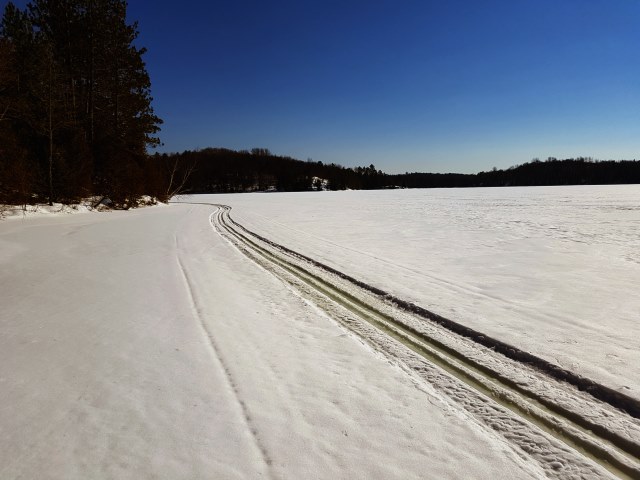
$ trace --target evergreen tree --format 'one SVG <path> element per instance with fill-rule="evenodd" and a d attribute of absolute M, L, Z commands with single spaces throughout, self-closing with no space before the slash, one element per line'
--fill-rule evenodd
<path fill-rule="evenodd" d="M 9 121 L 15 142 L 28 152 L 27 156 L 37 160 L 40 183 L 33 192 L 52 201 L 57 195 L 68 199 L 89 194 L 108 195 L 118 204 L 129 205 L 141 194 L 159 195 L 165 190 L 147 156 L 147 147 L 159 144 L 157 134 L 161 120 L 155 115 L 151 105 L 150 80 L 142 57 L 146 50 L 135 45 L 138 34 L 137 23 L 126 24 L 126 0 L 33 0 L 23 12 L 10 3 L 6 6 L 0 29 L 3 56 L 0 60 L 0 68 L 11 68 L 17 81 L 8 88 L 0 86 L 0 107 L 5 106 L 1 119 Z M 10 162 L 6 153 L 0 161 Z M 4 136 L 1 141 L 7 143 L 10 136 Z M 0 145 L 1 155 L 7 145 Z"/>

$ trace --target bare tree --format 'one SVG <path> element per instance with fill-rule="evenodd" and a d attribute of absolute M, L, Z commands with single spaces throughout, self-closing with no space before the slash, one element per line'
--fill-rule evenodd
<path fill-rule="evenodd" d="M 194 159 L 187 162 L 176 156 L 173 160 L 166 159 L 166 164 L 169 175 L 168 184 L 166 191 L 166 198 L 169 199 L 177 195 L 183 194 L 185 191 L 185 187 L 190 177 L 196 169 L 196 160 Z"/>

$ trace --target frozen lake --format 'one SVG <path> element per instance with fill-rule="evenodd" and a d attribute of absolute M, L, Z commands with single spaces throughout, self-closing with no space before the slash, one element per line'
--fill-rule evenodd
<path fill-rule="evenodd" d="M 454 320 L 490 335 L 640 399 L 640 185 L 624 186 L 594 186 L 450 189 L 222 195 L 206 196 L 207 201 L 232 205 L 232 217 L 252 230 L 340 270 Z"/>
<path fill-rule="evenodd" d="M 257 232 L 397 295 L 638 397 L 638 294 L 639 187 L 575 187 L 542 189 L 446 190 L 219 195 L 182 198 L 183 203 L 133 210 L 0 221 L 0 429 L 12 435 L 0 435 L 0 478 L 96 478 L 345 478 L 458 478 L 611 478 L 609 458 L 576 450 L 568 432 L 575 421 L 586 432 L 600 429 L 637 444 L 639 421 L 574 389 L 405 314 L 308 264 L 295 269 L 296 259 L 267 244 L 253 246 L 227 223 L 227 211 L 210 203 L 232 204 L 234 218 Z M 426 345 L 423 356 L 374 324 L 380 310 L 399 328 L 418 325 L 416 339 Z M 629 451 L 594 432 L 587 438 L 594 446 Z M 539 414 L 561 428 L 551 436 L 539 427 Z M 471 383 L 466 381 L 464 365 L 484 367 Z M 458 354 L 427 353 L 440 340 Z M 304 280 L 306 272 L 326 281 L 327 291 Z M 549 408 L 548 414 L 535 405 L 539 398 L 572 414 Z M 635 468 L 639 463 L 619 452 L 620 465 Z M 520 405 L 516 410 L 503 406 L 506 395 Z M 351 293 L 362 300 L 360 306 L 347 307 Z M 515 389 L 500 379 L 506 378 L 523 388 Z"/>

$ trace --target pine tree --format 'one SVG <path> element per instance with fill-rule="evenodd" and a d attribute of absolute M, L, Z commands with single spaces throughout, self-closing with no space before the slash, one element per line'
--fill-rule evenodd
<path fill-rule="evenodd" d="M 39 142 L 34 133 L 35 117 L 32 112 L 33 102 L 31 93 L 37 69 L 35 59 L 33 55 L 35 42 L 34 33 L 26 13 L 9 3 L 4 12 L 0 26 L 0 198 L 0 202 L 26 204 L 37 189 L 38 167 L 36 160 L 36 153 Z"/>
<path fill-rule="evenodd" d="M 122 0 L 33 0 L 23 12 L 10 3 L 6 7 L 0 30 L 0 38 L 15 55 L 14 67 L 18 76 L 18 95 L 23 101 L 11 104 L 20 106 L 11 117 L 12 129 L 18 131 L 18 142 L 39 162 L 42 182 L 39 193 L 52 201 L 57 193 L 67 198 L 91 193 L 111 196 L 116 203 L 131 205 L 135 198 L 143 193 L 156 194 L 160 191 L 156 172 L 150 172 L 146 148 L 160 143 L 156 136 L 162 122 L 153 112 L 149 76 L 142 58 L 146 50 L 135 45 L 138 34 L 137 23 L 126 24 L 126 2 Z M 5 104 L 4 93 L 0 89 L 0 107 Z"/>

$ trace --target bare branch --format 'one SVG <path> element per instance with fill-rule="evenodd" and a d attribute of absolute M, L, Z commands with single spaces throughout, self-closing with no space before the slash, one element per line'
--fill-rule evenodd
<path fill-rule="evenodd" d="M 176 195 L 184 193 L 184 189 L 187 182 L 190 177 L 196 169 L 196 162 L 195 158 L 185 169 L 183 169 L 179 184 L 177 186 L 173 186 L 175 175 L 178 169 L 178 164 L 179 160 L 177 158 L 174 162 L 171 173 L 169 185 L 167 189 L 167 197 L 171 198 Z"/>
<path fill-rule="evenodd" d="M 4 111 L 0 114 L 0 121 L 6 120 L 5 119 L 5 117 L 10 107 L 10 103 L 5 107 Z"/>

